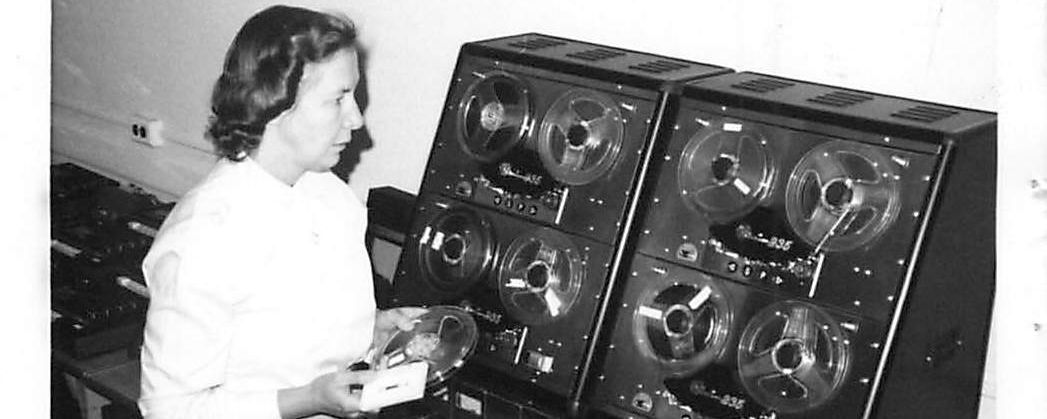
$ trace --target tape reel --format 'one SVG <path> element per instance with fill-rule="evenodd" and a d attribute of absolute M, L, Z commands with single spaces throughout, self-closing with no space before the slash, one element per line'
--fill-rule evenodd
<path fill-rule="evenodd" d="M 777 170 L 772 153 L 762 134 L 755 129 L 737 122 L 723 121 L 708 122 L 708 129 L 701 130 L 690 139 L 683 151 L 677 174 L 679 192 L 684 201 L 691 209 L 704 213 L 711 219 L 718 222 L 728 221 L 743 215 L 758 205 L 770 190 Z"/>
<path fill-rule="evenodd" d="M 876 147 L 855 142 L 837 140 L 821 144 L 807 152 L 792 171 L 787 187 L 786 212 L 790 224 L 798 236 L 810 244 L 831 251 L 842 251 L 854 249 L 867 244 L 884 232 L 896 219 L 900 206 L 900 188 L 889 158 Z"/>
<path fill-rule="evenodd" d="M 418 244 L 419 263 L 426 279 L 430 285 L 438 291 L 448 293 L 457 293 L 465 290 L 487 274 L 493 265 L 495 248 L 491 225 L 485 218 L 473 211 L 462 207 L 456 207 L 437 215 L 424 229 Z"/>
<path fill-rule="evenodd" d="M 733 313 L 728 299 L 720 287 L 711 281 L 694 278 L 653 284 L 641 294 L 633 314 L 633 338 L 644 357 L 657 361 L 670 376 L 677 377 L 696 372 L 713 362 L 724 350 L 731 327 Z"/>
<path fill-rule="evenodd" d="M 569 185 L 580 185 L 589 183 L 599 178 L 613 168 L 618 159 L 624 136 L 624 124 L 621 113 L 616 103 L 604 94 L 588 89 L 572 89 L 559 97 L 551 106 L 543 117 L 538 139 L 539 154 L 546 169 L 557 179 Z"/>
<path fill-rule="evenodd" d="M 478 336 L 478 330 L 476 322 L 468 312 L 456 306 L 435 306 L 429 308 L 427 312 L 418 318 L 413 329 L 409 331 L 398 330 L 388 341 L 374 352 L 371 364 L 380 370 L 419 361 L 423 361 L 429 364 L 426 386 L 432 386 L 443 382 L 462 366 L 474 350 Z"/>
<path fill-rule="evenodd" d="M 525 83 L 514 75 L 501 71 L 493 71 L 482 74 L 469 86 L 461 98 L 458 107 L 457 122 L 458 140 L 463 150 L 474 159 L 483 162 L 495 161 L 519 143 L 525 136 L 531 124 L 532 114 L 532 104 L 529 90 Z"/>
<path fill-rule="evenodd" d="M 567 315 L 578 298 L 580 288 L 585 275 L 583 262 L 579 251 L 564 234 L 548 228 L 541 228 L 516 238 L 507 249 L 500 268 L 499 279 L 499 294 L 503 305 L 511 317 L 527 325 L 538 325 L 552 322 Z"/>
<path fill-rule="evenodd" d="M 833 318 L 815 306 L 799 301 L 781 301 L 765 308 L 751 318 L 739 342 L 737 358 L 740 378 L 750 395 L 762 404 L 783 413 L 797 413 L 812 409 L 833 398 L 839 391 L 849 370 L 850 353 L 849 342 L 839 325 Z"/>

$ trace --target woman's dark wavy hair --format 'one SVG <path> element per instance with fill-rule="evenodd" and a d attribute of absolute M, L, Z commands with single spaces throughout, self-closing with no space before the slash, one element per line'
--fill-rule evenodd
<path fill-rule="evenodd" d="M 266 124 L 293 105 L 305 64 L 320 62 L 342 49 L 352 47 L 356 37 L 355 27 L 348 19 L 306 9 L 286 6 L 274 6 L 257 13 L 247 21 L 237 34 L 226 55 L 223 72 L 215 84 L 211 99 L 212 111 L 207 130 L 219 156 L 238 161 L 258 147 Z"/>

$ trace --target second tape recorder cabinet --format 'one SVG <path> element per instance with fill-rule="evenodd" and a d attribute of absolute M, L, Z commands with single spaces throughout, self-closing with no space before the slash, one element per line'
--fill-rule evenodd
<path fill-rule="evenodd" d="M 478 365 L 565 400 L 572 392 L 584 357 L 615 249 L 641 164 L 669 99 L 664 87 L 730 70 L 718 67 L 537 34 L 526 34 L 466 44 L 462 47 L 422 183 L 413 220 L 394 283 L 396 304 L 456 304 L 475 314 L 481 333 L 470 365 Z"/>
<path fill-rule="evenodd" d="M 977 415 L 994 290 L 995 114 L 744 72 L 717 76 L 690 83 L 684 90 L 674 134 L 666 149 L 638 231 L 637 246 L 602 360 L 605 365 L 588 393 L 591 405 L 616 416 L 743 418 L 959 418 Z"/>

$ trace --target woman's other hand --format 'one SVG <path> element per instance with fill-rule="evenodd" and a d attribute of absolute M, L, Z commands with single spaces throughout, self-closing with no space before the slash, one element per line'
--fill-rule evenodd
<path fill-rule="evenodd" d="M 390 309 L 377 311 L 374 328 L 373 347 L 381 347 L 396 331 L 401 330 L 408 331 L 413 329 L 417 318 L 427 312 L 427 309 L 419 307 L 399 307 Z"/>
<path fill-rule="evenodd" d="M 342 417 L 358 417 L 366 413 L 360 410 L 360 387 L 374 379 L 374 372 L 370 370 L 364 370 L 354 371 L 346 370 L 321 375 L 305 386 L 281 390 L 277 393 L 280 411 L 282 418 L 294 418 L 321 413 Z"/>

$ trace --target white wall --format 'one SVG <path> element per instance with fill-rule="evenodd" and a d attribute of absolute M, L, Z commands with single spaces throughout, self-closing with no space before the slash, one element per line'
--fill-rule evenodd
<path fill-rule="evenodd" d="M 996 341 L 998 382 L 996 390 L 999 417 L 1042 417 L 1047 409 L 1047 344 L 1047 117 L 1047 2 L 1008 2 L 1004 1 L 999 7 L 1000 36 L 998 69 L 1005 77 L 1000 78 L 1000 103 L 1004 111 L 1000 114 L 999 173 L 998 185 L 997 260 L 998 292 L 994 322 Z"/>
<path fill-rule="evenodd" d="M 997 108 L 994 5 L 992 1 L 965 2 L 888 0 L 879 2 L 718 0 L 694 1 L 525 1 L 323 0 L 301 4 L 345 11 L 356 20 L 368 58 L 366 73 L 370 105 L 365 114 L 374 145 L 363 157 L 350 183 L 360 193 L 375 185 L 390 184 L 416 192 L 460 44 L 471 40 L 534 31 L 754 71 L 989 110 Z M 206 152 L 211 149 L 202 136 L 209 92 L 227 45 L 245 18 L 272 1 L 211 2 L 206 0 L 158 1 L 97 0 L 88 1 L 60 0 L 54 1 L 53 103 L 123 123 L 110 140 L 122 140 L 97 158 L 130 153 L 120 148 L 141 148 L 127 142 L 124 126 L 135 113 L 164 119 L 170 137 Z M 177 196 L 193 182 L 182 181 L 162 187 Z M 152 152 L 135 164 L 142 165 L 176 152 Z M 78 153 L 56 141 L 56 153 Z M 396 171 L 385 168 L 395 162 Z"/>
<path fill-rule="evenodd" d="M 997 33 L 1024 40 L 1027 34 L 1009 25 L 1017 20 L 1040 30 L 1032 46 L 1043 50 L 1047 17 L 1042 6 L 1000 8 L 1016 20 L 996 21 L 996 1 L 884 0 L 874 2 L 773 0 L 631 1 L 617 0 L 533 1 L 315 0 L 298 4 L 344 11 L 355 19 L 368 58 L 365 71 L 370 102 L 365 114 L 373 147 L 363 155 L 349 182 L 361 196 L 371 187 L 389 184 L 413 192 L 417 191 L 458 51 L 462 42 L 525 32 L 538 32 L 731 67 L 967 107 L 996 111 L 1002 103 L 1013 104 L 1031 90 L 1024 80 L 1043 82 L 1044 56 L 1017 82 L 1009 85 L 1011 96 L 1001 95 L 998 71 L 1009 71 L 1023 61 L 1002 60 L 997 68 Z M 52 151 L 55 160 L 73 159 L 109 174 L 137 182 L 172 199 L 182 194 L 204 174 L 211 162 L 210 147 L 202 138 L 209 92 L 228 43 L 247 16 L 274 2 L 258 0 L 219 2 L 203 0 L 53 0 Z M 1030 203 L 1029 179 L 1042 175 L 1047 156 L 1042 127 L 1030 137 L 1025 125 L 1001 116 L 1001 202 Z M 127 123 L 136 112 L 165 120 L 170 144 L 154 150 L 128 141 Z M 1000 237 L 1000 294 L 1029 278 L 1004 267 L 1035 240 L 1016 242 Z M 995 356 L 991 356 L 986 386 L 988 408 L 995 406 Z M 1034 235 L 1001 217 L 1001 233 Z M 1028 59 L 1029 55 L 1009 44 L 1003 50 L 1009 59 Z M 1026 117 L 1036 119 L 1045 105 L 1037 101 Z M 1018 166 L 1010 164 L 1012 156 L 1026 163 Z"/>

